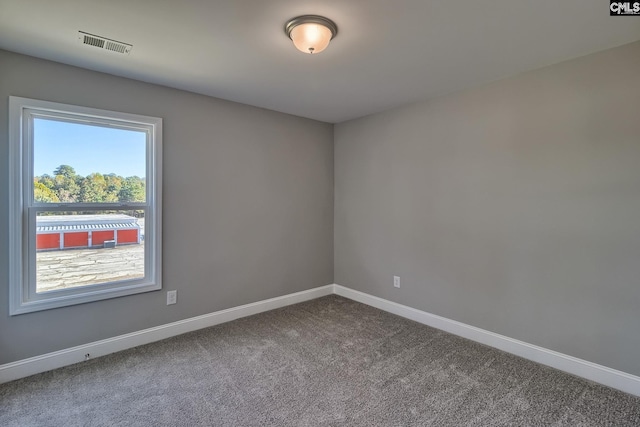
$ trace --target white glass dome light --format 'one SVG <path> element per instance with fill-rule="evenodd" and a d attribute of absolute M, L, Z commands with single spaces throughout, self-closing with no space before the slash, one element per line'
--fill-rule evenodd
<path fill-rule="evenodd" d="M 292 41 L 297 49 L 304 53 L 313 54 L 319 53 L 326 49 L 330 41 L 337 35 L 337 27 L 334 22 L 321 16 L 313 15 L 304 15 L 291 19 L 285 26 L 285 32 Z"/>

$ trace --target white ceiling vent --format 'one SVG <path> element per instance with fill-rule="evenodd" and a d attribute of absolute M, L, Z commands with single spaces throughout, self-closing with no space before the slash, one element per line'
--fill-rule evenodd
<path fill-rule="evenodd" d="M 131 44 L 124 43 L 99 36 L 79 31 L 78 34 L 78 38 L 79 42 L 85 45 L 92 46 L 97 48 L 111 51 L 123 54 L 129 54 L 132 48 Z"/>

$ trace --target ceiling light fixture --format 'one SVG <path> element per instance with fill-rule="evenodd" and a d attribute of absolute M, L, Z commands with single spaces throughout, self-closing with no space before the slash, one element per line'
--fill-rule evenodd
<path fill-rule="evenodd" d="M 314 54 L 322 52 L 328 46 L 330 41 L 337 35 L 338 29 L 335 23 L 329 19 L 318 15 L 304 15 L 293 18 L 285 24 L 285 33 L 293 42 L 296 48 L 304 53 Z"/>

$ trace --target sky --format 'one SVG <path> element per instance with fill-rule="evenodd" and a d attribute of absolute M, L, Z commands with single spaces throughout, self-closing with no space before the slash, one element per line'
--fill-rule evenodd
<path fill-rule="evenodd" d="M 34 118 L 34 176 L 39 176 L 45 174 L 53 175 L 53 171 L 60 165 L 68 165 L 73 167 L 78 175 L 85 176 L 95 172 L 103 174 L 113 173 L 125 177 L 136 176 L 145 177 L 145 164 L 146 136 L 145 132 L 66 122 L 38 118 Z"/>

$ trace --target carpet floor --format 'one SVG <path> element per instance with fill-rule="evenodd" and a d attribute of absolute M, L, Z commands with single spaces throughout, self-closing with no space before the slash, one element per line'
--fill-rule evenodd
<path fill-rule="evenodd" d="M 0 385 L 0 426 L 431 426 L 640 426 L 640 398 L 635 397 L 393 315 L 341 297 L 333 295 L 257 315 Z"/>

